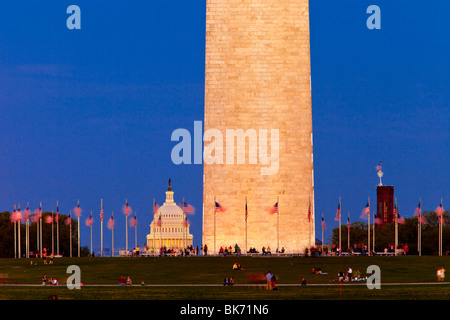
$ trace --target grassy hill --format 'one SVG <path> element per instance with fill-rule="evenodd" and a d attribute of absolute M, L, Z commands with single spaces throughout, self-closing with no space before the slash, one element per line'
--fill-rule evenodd
<path fill-rule="evenodd" d="M 53 265 L 43 264 L 42 260 L 32 259 L 0 259 L 0 275 L 9 286 L 5 286 L 0 289 L 0 299 L 46 299 L 53 293 L 62 299 L 104 300 L 117 299 L 154 300 L 183 299 L 318 299 L 440 299 L 447 295 L 450 285 L 446 284 L 437 285 L 436 270 L 441 266 L 450 271 L 450 257 L 422 256 L 400 256 L 398 257 L 323 257 L 319 258 L 287 257 L 211 257 L 103 258 L 56 258 Z M 358 269 L 364 276 L 369 265 L 380 266 L 382 290 L 369 290 L 362 281 L 360 286 L 336 285 L 337 273 L 341 271 L 346 272 L 350 266 L 355 273 Z M 263 275 L 269 271 L 275 272 L 280 289 L 269 293 L 264 289 L 250 286 L 249 275 Z M 81 290 L 70 290 L 65 286 L 68 275 L 66 271 L 71 264 L 80 267 L 83 286 Z M 58 287 L 40 287 L 41 279 L 44 274 L 49 278 L 56 277 L 60 283 Z M 131 288 L 118 286 L 118 281 L 121 276 L 130 277 L 135 285 Z M 225 276 L 231 276 L 236 280 L 237 286 L 225 288 L 221 285 Z M 312 274 L 312 268 L 321 268 L 326 274 L 320 275 Z M 231 270 L 235 262 L 240 263 L 244 269 L 240 271 Z M 306 288 L 298 285 L 304 276 L 309 284 Z M 10 286 L 14 284 L 30 284 L 35 285 L 30 287 Z M 388 283 L 403 283 L 404 285 L 388 285 Z M 420 286 L 407 283 L 424 283 Z M 175 286 L 177 285 L 197 285 L 195 286 Z M 146 286 L 139 286 L 143 281 Z M 324 286 L 330 284 L 334 286 Z"/>

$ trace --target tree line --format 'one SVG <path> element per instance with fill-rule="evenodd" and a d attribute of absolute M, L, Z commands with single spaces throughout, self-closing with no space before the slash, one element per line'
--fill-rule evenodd
<path fill-rule="evenodd" d="M 78 252 L 78 236 L 77 231 L 78 225 L 78 221 L 71 218 L 69 224 L 65 224 L 69 215 L 59 214 L 58 222 L 53 222 L 54 233 L 54 255 L 56 255 L 57 245 L 57 235 L 56 228 L 59 228 L 59 254 L 63 256 L 69 256 L 70 252 L 70 224 L 72 229 L 72 256 L 77 256 Z M 11 222 L 11 213 L 7 211 L 0 213 L 0 258 L 14 258 L 14 223 Z M 42 247 L 46 248 L 48 256 L 51 252 L 52 246 L 52 223 L 45 223 L 47 217 L 51 216 L 52 212 L 42 212 Z M 37 234 L 38 223 L 34 223 L 30 222 L 29 227 L 29 239 L 30 257 L 36 257 L 38 239 Z M 20 224 L 20 250 L 22 257 L 26 257 L 26 225 L 23 220 Z M 80 256 L 86 256 L 90 253 L 88 248 L 85 246 L 80 248 Z M 16 235 L 18 236 L 18 231 L 16 226 Z"/>
<path fill-rule="evenodd" d="M 421 214 L 426 219 L 426 223 L 421 225 L 421 251 L 422 255 L 434 255 L 438 254 L 439 235 L 439 219 L 434 211 L 425 211 Z M 398 242 L 399 248 L 408 247 L 408 254 L 418 254 L 418 219 L 415 217 L 404 219 L 404 223 L 398 225 Z M 341 244 L 343 252 L 348 251 L 353 249 L 354 245 L 368 244 L 368 237 L 367 222 L 356 221 L 350 224 L 350 248 L 348 248 L 348 226 L 345 224 L 341 224 Z M 395 223 L 391 222 L 383 225 L 375 225 L 375 252 L 382 252 L 395 244 Z M 443 244 L 443 254 L 448 255 L 450 252 L 450 223 L 447 223 L 449 216 L 449 211 L 443 212 L 442 240 Z M 333 229 L 331 239 L 331 243 L 337 247 L 339 243 L 339 227 Z M 370 236 L 371 250 L 373 245 L 373 229 L 371 224 Z"/>

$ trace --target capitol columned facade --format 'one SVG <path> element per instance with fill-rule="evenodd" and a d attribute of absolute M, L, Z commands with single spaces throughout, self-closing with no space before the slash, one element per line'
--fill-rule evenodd
<path fill-rule="evenodd" d="M 166 192 L 166 200 L 162 206 L 158 208 L 154 214 L 153 220 L 150 226 L 150 234 L 147 235 L 147 251 L 150 252 L 158 253 L 161 248 L 168 250 L 172 250 L 177 253 L 181 251 L 185 248 L 193 245 L 193 236 L 189 230 L 190 225 L 187 219 L 186 214 L 181 207 L 174 202 L 174 193 L 171 188 L 171 183 L 169 179 L 169 186 Z"/>

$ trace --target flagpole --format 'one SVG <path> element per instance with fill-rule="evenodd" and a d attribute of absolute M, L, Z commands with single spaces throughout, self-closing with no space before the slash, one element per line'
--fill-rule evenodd
<path fill-rule="evenodd" d="M 372 251 L 375 255 L 375 229 L 376 225 L 375 220 L 375 211 L 376 213 L 375 209 L 373 212 L 372 228 L 373 234 L 373 238 Z"/>
<path fill-rule="evenodd" d="M 280 216 L 279 211 L 279 197 L 277 197 L 277 249 L 276 251 L 278 254 L 279 250 L 279 214 Z"/>
<path fill-rule="evenodd" d="M 160 248 L 164 247 L 163 246 L 162 239 L 162 224 L 161 215 L 161 211 L 160 209 L 159 221 L 159 225 L 160 241 Z"/>
<path fill-rule="evenodd" d="M 14 219 L 13 223 L 14 229 L 14 258 L 17 258 L 17 236 L 16 219 L 16 204 L 14 204 L 13 219 Z"/>
<path fill-rule="evenodd" d="M 125 251 L 127 256 L 128 254 L 128 221 L 127 210 L 126 212 L 126 217 L 125 221 L 126 227 L 126 249 Z M 126 200 L 126 205 L 127 203 L 127 198 Z M 125 209 L 126 211 L 127 209 L 127 208 Z"/>
<path fill-rule="evenodd" d="M 41 213 L 39 221 L 39 227 L 40 231 L 39 233 L 40 241 L 39 239 L 40 245 L 40 257 L 42 257 L 42 249 L 43 251 L 42 244 L 42 202 L 40 202 L 40 209 Z"/>
<path fill-rule="evenodd" d="M 397 202 L 397 198 L 395 198 L 395 206 L 394 210 L 395 216 L 395 242 L 394 255 L 397 255 L 398 237 L 398 211 Z"/>
<path fill-rule="evenodd" d="M 91 251 L 90 249 L 91 257 L 92 257 L 93 250 L 92 249 L 92 222 L 93 224 L 92 217 L 92 209 L 90 212 L 90 243 Z"/>
<path fill-rule="evenodd" d="M 113 217 L 113 210 L 112 213 L 112 251 L 111 253 L 113 258 L 114 256 L 114 223 L 115 225 Z"/>
<path fill-rule="evenodd" d="M 322 233 L 321 231 L 322 234 L 321 239 L 321 247 L 322 247 L 321 249 L 323 253 L 323 235 L 324 229 L 323 220 L 324 222 L 323 217 L 323 211 L 322 213 L 322 218 L 321 229 Z"/>
<path fill-rule="evenodd" d="M 26 258 L 29 258 L 29 204 L 27 201 L 27 210 L 26 229 Z"/>
<path fill-rule="evenodd" d="M 79 207 L 79 199 L 78 202 L 78 209 L 77 207 L 78 212 L 76 213 L 78 220 L 77 218 L 78 222 L 78 227 L 77 225 L 78 229 L 78 257 L 80 257 L 80 217 L 81 213 Z"/>
<path fill-rule="evenodd" d="M 153 199 L 153 215 L 154 213 L 153 220 L 153 251 L 154 257 L 156 254 L 156 241 L 155 236 L 156 232 L 155 219 L 155 207 L 156 205 L 155 200 L 155 196 Z"/>
<path fill-rule="evenodd" d="M 101 222 L 101 243 L 100 256 L 103 257 L 103 199 L 101 199 L 101 220 L 100 218 Z"/>
<path fill-rule="evenodd" d="M 28 211 L 28 216 L 26 222 L 26 253 L 26 257 L 29 258 L 30 244 L 30 240 L 29 235 L 30 237 L 29 220 L 29 209 Z M 28 209 L 28 205 L 27 203 L 27 207 Z"/>
<path fill-rule="evenodd" d="M 247 218 L 248 214 L 247 199 L 247 195 L 245 198 L 246 203 L 245 201 L 245 253 L 249 252 L 247 250 L 247 243 L 248 239 L 247 234 Z"/>
<path fill-rule="evenodd" d="M 442 198 L 441 199 L 441 212 L 439 221 L 440 227 L 440 232 L 439 236 L 440 244 L 439 252 L 439 256 L 442 256 L 443 240 L 442 236 L 443 226 L 443 213 Z"/>
<path fill-rule="evenodd" d="M 308 218 L 308 228 L 309 232 L 308 243 L 309 248 L 311 248 L 311 200 L 309 196 L 309 201 Z M 322 253 L 323 255 L 323 250 Z"/>
<path fill-rule="evenodd" d="M 183 252 L 182 254 L 184 255 L 186 247 L 187 247 L 186 242 L 186 219 L 185 210 L 184 196 L 182 199 L 183 219 Z"/>
<path fill-rule="evenodd" d="M 58 199 L 57 201 L 57 219 L 56 223 L 57 227 L 57 254 L 59 257 L 59 212 Z"/>
<path fill-rule="evenodd" d="M 348 237 L 348 244 L 347 251 L 349 251 L 350 247 L 350 223 L 349 214 L 349 210 L 348 213 L 348 223 L 347 227 L 348 233 L 347 231 Z"/>
<path fill-rule="evenodd" d="M 339 198 L 339 252 L 341 256 L 342 254 L 341 237 L 341 195 Z"/>
<path fill-rule="evenodd" d="M 137 218 L 136 214 L 137 215 L 136 211 L 134 212 L 135 214 L 134 220 L 135 228 L 135 248 L 137 248 Z"/>
<path fill-rule="evenodd" d="M 36 221 L 36 238 L 37 236 L 36 241 L 36 252 L 38 252 L 40 248 L 39 243 L 39 219 L 37 216 Z M 40 210 L 39 208 L 38 212 Z"/>
<path fill-rule="evenodd" d="M 54 213 L 52 209 L 52 217 L 51 221 L 52 231 L 52 253 L 54 253 L 54 230 L 53 217 Z"/>
<path fill-rule="evenodd" d="M 216 210 L 217 212 L 216 203 L 216 197 L 214 197 L 214 254 L 217 254 L 216 247 Z"/>
<path fill-rule="evenodd" d="M 70 250 L 70 257 L 72 257 L 72 222 L 71 215 L 71 211 L 70 209 L 69 217 L 70 221 L 69 226 L 69 234 Z"/>
<path fill-rule="evenodd" d="M 369 211 L 368 209 L 368 255 L 371 256 L 370 249 L 370 195 L 368 198 Z"/>
<path fill-rule="evenodd" d="M 421 231 L 422 227 L 421 208 L 421 198 L 420 196 L 419 205 L 420 210 L 419 213 L 419 220 L 418 229 L 419 227 L 418 234 L 418 248 L 419 256 L 421 256 Z"/>
<path fill-rule="evenodd" d="M 18 222 L 18 258 L 21 258 L 21 214 L 17 217 L 19 217 Z M 19 204 L 19 213 L 20 211 L 20 202 Z"/>
<path fill-rule="evenodd" d="M 80 257 L 80 218 L 78 215 L 78 257 Z"/>

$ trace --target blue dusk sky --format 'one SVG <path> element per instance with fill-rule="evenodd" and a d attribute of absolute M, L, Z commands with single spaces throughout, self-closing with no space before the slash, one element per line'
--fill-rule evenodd
<path fill-rule="evenodd" d="M 92 209 L 94 217 L 94 249 L 97 253 L 100 245 L 99 200 L 103 198 L 106 219 L 115 211 L 115 249 L 125 248 L 125 217 L 121 210 L 126 198 L 138 217 L 138 242 L 142 247 L 152 219 L 153 197 L 159 205 L 164 201 L 167 182 L 171 177 L 176 202 L 181 202 L 182 197 L 196 208 L 196 214 L 190 217 L 194 243 L 200 246 L 202 234 L 202 165 L 174 165 L 171 160 L 171 150 L 177 143 L 171 141 L 171 133 L 178 128 L 187 128 L 193 135 L 194 121 L 203 121 L 204 109 L 205 0 L 175 1 L 18 1 L 3 3 L 0 17 L 0 211 L 11 211 L 16 203 L 25 208 L 27 201 L 34 211 L 42 201 L 44 211 L 55 210 L 58 199 L 60 212 L 66 214 L 76 206 L 78 198 L 82 209 L 82 245 L 90 245 L 90 232 L 84 221 Z M 349 211 L 351 222 L 358 221 L 369 196 L 375 206 L 377 178 L 375 167 L 382 160 L 384 174 L 383 183 L 394 186 L 401 215 L 411 217 L 421 196 L 423 210 L 435 210 L 443 197 L 444 209 L 450 198 L 450 171 L 448 167 L 450 124 L 450 26 L 448 1 L 315 0 L 310 2 L 311 57 L 316 219 L 316 236 L 320 239 L 320 216 L 323 211 L 327 226 L 325 241 L 338 224 L 334 219 L 340 195 L 344 217 Z M 67 7 L 73 3 L 81 8 L 81 30 L 70 30 L 66 27 Z M 367 7 L 374 4 L 381 8 L 381 30 L 370 30 L 366 27 Z M 105 228 L 104 247 L 110 247 L 110 231 Z M 134 248 L 134 230 L 129 228 L 129 248 Z"/>

